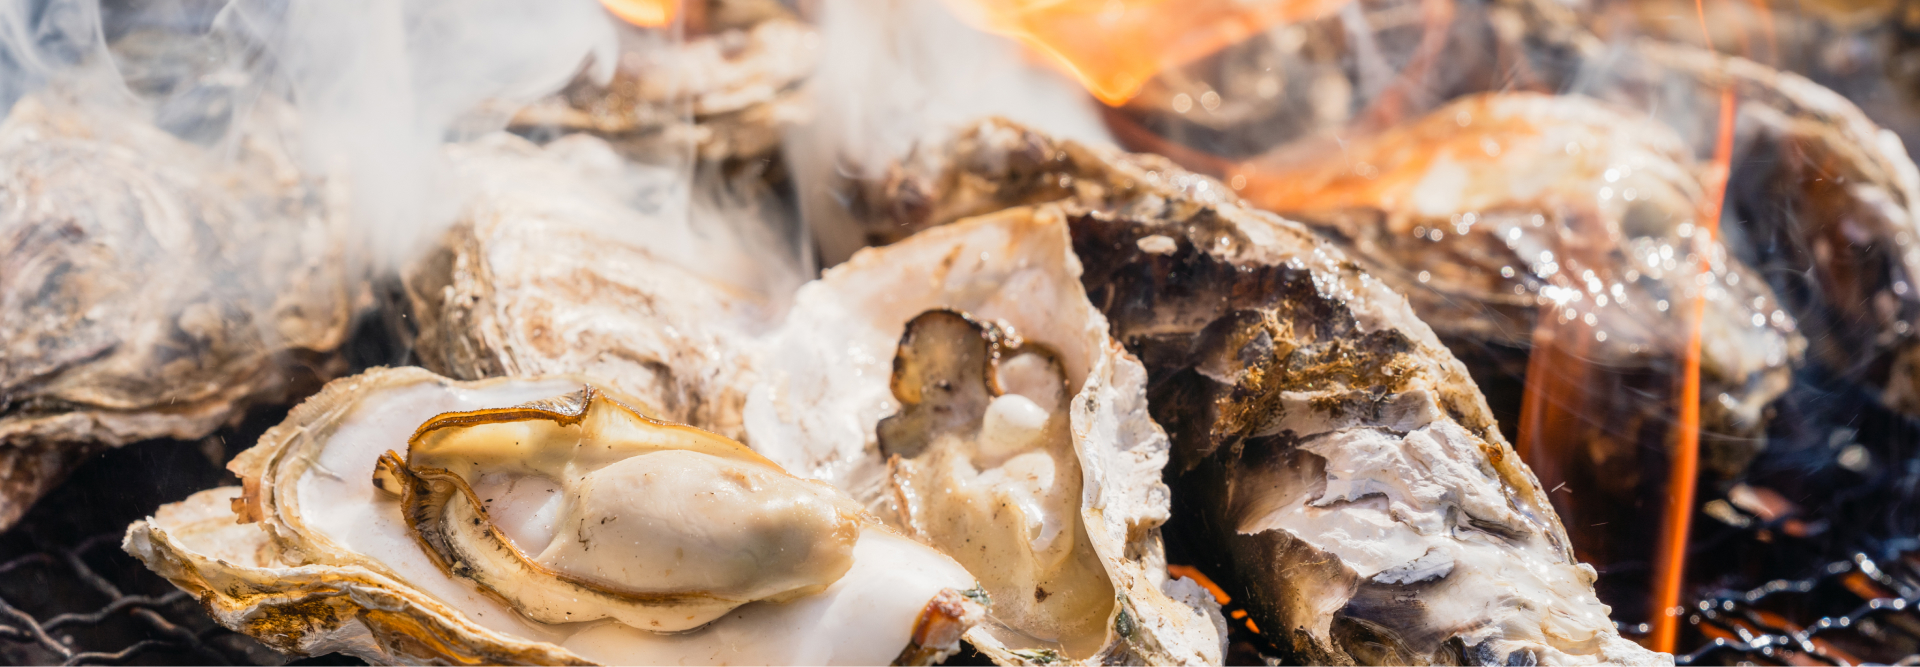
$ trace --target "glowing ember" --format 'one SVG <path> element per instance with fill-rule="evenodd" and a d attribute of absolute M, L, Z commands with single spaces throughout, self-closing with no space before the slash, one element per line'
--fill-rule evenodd
<path fill-rule="evenodd" d="M 627 22 L 640 27 L 658 27 L 670 24 L 678 12 L 678 0 L 601 0 L 601 4 L 611 13 Z"/>
<path fill-rule="evenodd" d="M 1091 93 L 1108 105 L 1118 105 L 1133 97 L 1150 78 L 1162 70 L 1183 65 L 1255 35 L 1276 23 L 1307 21 L 1326 16 L 1349 3 L 1344 0 L 948 0 L 955 10 L 988 30 L 1017 38 L 1053 59 L 1081 81 Z"/>

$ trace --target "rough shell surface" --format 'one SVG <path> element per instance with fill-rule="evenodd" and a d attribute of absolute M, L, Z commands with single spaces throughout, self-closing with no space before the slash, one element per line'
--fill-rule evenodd
<path fill-rule="evenodd" d="M 817 32 L 774 3 L 748 2 L 707 2 L 710 17 L 721 24 L 670 49 L 650 44 L 635 45 L 637 57 L 622 59 L 607 82 L 597 84 L 585 74 L 559 93 L 516 111 L 511 124 L 517 128 L 593 132 L 625 149 L 647 155 L 691 141 L 701 159 L 716 162 L 763 158 L 778 150 L 782 128 L 803 116 L 800 87 L 813 70 L 819 54 Z"/>
<path fill-rule="evenodd" d="M 301 174 L 286 151 L 293 125 L 287 110 L 266 100 L 254 112 L 260 121 L 228 157 L 181 140 L 140 119 L 82 108 L 56 90 L 20 99 L 0 130 L 0 338 L 0 528 L 10 524 L 84 457 L 100 448 L 155 438 L 198 439 L 239 416 L 254 402 L 283 400 L 292 376 L 325 378 L 339 369 L 330 354 L 342 343 L 352 314 L 354 290 L 345 257 L 341 194 Z"/>
<path fill-rule="evenodd" d="M 1369 271 L 1408 296 L 1418 314 L 1488 383 L 1505 379 L 1491 369 L 1524 367 L 1540 333 L 1585 362 L 1609 369 L 1592 387 L 1636 371 L 1652 371 L 1651 386 L 1609 386 L 1593 391 L 1573 440 L 1612 454 L 1606 458 L 1634 466 L 1622 476 L 1638 478 L 1634 450 L 1660 446 L 1640 439 L 1668 419 L 1668 402 L 1639 396 L 1664 394 L 1679 370 L 1690 328 L 1683 307 L 1697 290 L 1707 300 L 1701 346 L 1703 428 L 1726 437 L 1711 439 L 1706 464 L 1725 478 L 1739 473 L 1765 440 L 1763 409 L 1786 390 L 1807 343 L 1774 290 L 1725 244 L 1692 238 L 1704 195 L 1688 145 L 1664 125 L 1583 96 L 1500 93 L 1466 97 L 1378 134 L 1354 141 L 1342 160 L 1251 168 L 1244 174 L 1254 203 L 1325 231 Z M 1691 258 L 1704 250 L 1708 265 L 1706 285 Z"/>
<path fill-rule="evenodd" d="M 417 329 L 416 354 L 424 367 L 460 379 L 576 372 L 610 379 L 614 388 L 645 401 L 663 417 L 738 438 L 741 401 L 732 378 L 744 367 L 738 356 L 752 333 L 766 328 L 779 313 L 780 295 L 799 282 L 742 237 L 731 246 L 711 240 L 722 233 L 718 224 L 696 231 L 687 211 L 663 204 L 653 208 L 634 207 L 631 202 L 671 198 L 680 176 L 677 170 L 653 169 L 624 162 L 603 140 L 577 134 L 541 147 L 505 134 L 450 148 L 450 160 L 479 191 L 438 248 L 406 270 L 406 290 Z"/>

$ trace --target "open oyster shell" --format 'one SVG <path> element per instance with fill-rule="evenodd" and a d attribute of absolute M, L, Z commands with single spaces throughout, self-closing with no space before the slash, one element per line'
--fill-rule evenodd
<path fill-rule="evenodd" d="M 510 379 L 461 384 L 416 368 L 380 369 L 329 384 L 232 464 L 245 486 L 223 516 L 219 506 L 233 490 L 205 492 L 131 526 L 124 546 L 149 566 L 198 597 L 217 620 L 283 651 L 307 654 L 340 651 L 381 662 L 666 664 L 688 662 L 858 664 L 931 661 L 956 648 L 961 633 L 979 617 L 979 606 L 963 594 L 974 587 L 973 578 L 950 559 L 886 529 L 825 486 L 792 478 L 725 438 L 643 418 L 592 392 L 564 395 L 580 386 L 572 378 Z M 651 580 L 654 593 L 720 590 L 653 571 L 662 544 L 745 538 L 755 551 L 792 533 L 822 537 L 826 565 L 800 557 L 800 576 L 754 603 L 745 599 L 687 632 L 655 633 L 615 621 L 545 622 L 536 619 L 560 608 L 606 610 L 607 597 L 645 598 Z M 427 544 L 448 530 L 412 530 L 409 524 L 431 513 L 486 525 L 497 543 L 534 544 L 545 530 L 561 557 L 542 561 L 569 579 L 524 572 L 510 580 L 488 579 L 478 561 L 447 561 Z M 651 482 L 619 473 L 639 464 L 659 474 L 663 451 L 677 461 L 700 457 L 739 482 L 740 499 L 681 498 L 678 508 L 599 503 L 612 480 L 626 479 L 629 495 Z M 474 502 L 443 502 L 437 512 L 405 513 L 422 507 L 384 490 L 422 481 L 416 476 L 451 460 L 485 470 L 466 485 Z M 727 559 L 687 563 L 694 576 L 760 574 Z M 769 515 L 674 512 L 697 504 L 710 511 L 740 500 L 766 504 Z M 603 595 L 601 599 L 538 598 L 531 587 L 566 585 Z M 658 542 L 622 545 L 621 519 L 651 523 L 642 529 Z M 586 487 L 547 479 L 532 461 L 582 475 Z M 415 432 L 412 463 L 388 451 Z M 792 528 L 795 511 L 823 520 Z M 254 523 L 227 524 L 235 512 Z M 647 605 L 614 599 L 630 611 Z M 564 503 L 545 502 L 561 488 Z M 729 484 L 705 484 L 715 494 Z"/>
<path fill-rule="evenodd" d="M 97 448 L 163 437 L 196 439 L 239 417 L 253 402 L 281 400 L 291 381 L 339 372 L 332 354 L 346 334 L 353 307 L 337 192 L 300 174 L 286 151 L 292 112 L 266 98 L 250 112 L 259 123 L 224 156 L 180 139 L 139 118 L 82 107 L 57 89 L 19 99 L 0 128 L 0 364 L 0 528 L 13 523 L 30 504 Z"/>
<path fill-rule="evenodd" d="M 1173 437 L 1168 476 L 1174 503 L 1195 519 L 1169 525 L 1192 560 L 1246 605 L 1262 635 L 1291 658 L 1314 664 L 1457 662 L 1661 664 L 1672 660 L 1620 638 L 1593 592 L 1594 571 L 1576 561 L 1546 495 L 1503 438 L 1469 376 L 1401 296 L 1299 224 L 1239 206 L 1223 184 L 1185 172 L 1155 156 L 1122 155 L 1048 138 L 1004 121 L 991 121 L 945 146 L 932 146 L 861 192 L 871 232 L 882 238 L 1010 205 L 1055 201 L 1038 215 L 1067 217 L 1089 297 L 1110 320 L 1114 334 L 1148 369 L 1152 413 Z"/>
<path fill-rule="evenodd" d="M 1168 517 L 1166 489 L 1160 479 L 1167 453 L 1165 436 L 1146 414 L 1145 377 L 1139 364 L 1106 334 L 1106 321 L 1085 298 L 1063 220 L 1056 214 L 1017 210 L 925 232 L 893 246 L 865 250 L 800 290 L 786 323 L 757 348 L 744 416 L 749 443 L 787 468 L 843 487 L 910 534 L 951 554 L 975 573 L 994 600 L 992 622 L 968 634 L 969 642 L 997 661 L 1013 663 L 1070 660 L 1077 662 L 1213 663 L 1221 660 L 1223 623 L 1211 598 L 1193 581 L 1167 578 L 1159 527 Z M 985 355 L 997 355 L 991 381 L 984 373 Z"/>

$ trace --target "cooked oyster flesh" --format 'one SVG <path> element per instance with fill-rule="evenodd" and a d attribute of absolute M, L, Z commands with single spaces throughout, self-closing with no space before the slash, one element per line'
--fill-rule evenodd
<path fill-rule="evenodd" d="M 391 451 L 376 468 L 376 486 L 389 479 L 401 497 L 402 514 L 436 563 L 454 575 L 473 579 L 528 617 L 548 624 L 612 618 L 638 628 L 677 631 L 697 627 L 754 600 L 783 601 L 819 592 L 851 568 L 851 552 L 860 532 L 858 507 L 823 484 L 796 479 L 742 445 L 707 432 L 648 419 L 589 387 L 577 396 L 545 406 L 444 414 L 419 427 L 403 460 Z"/>
<path fill-rule="evenodd" d="M 455 382 L 415 368 L 381 369 L 331 383 L 232 464 L 245 486 L 232 511 L 258 522 L 215 530 L 205 521 L 173 520 L 216 513 L 205 493 L 130 527 L 126 547 L 148 565 L 194 595 L 223 624 L 296 654 L 342 651 L 380 662 L 874 664 L 891 661 L 925 663 L 957 650 L 960 635 L 982 616 L 973 578 L 954 561 L 889 530 L 824 485 L 792 478 L 737 443 L 690 428 L 653 421 L 597 392 L 568 392 L 584 382 L 574 377 Z M 725 591 L 732 601 L 716 613 L 694 591 Z M 388 447 L 421 430 L 405 461 Z M 676 633 L 651 630 L 653 619 L 686 628 Z M 515 577 L 493 578 L 502 566 L 525 568 Z M 693 484 L 712 496 L 683 493 Z M 767 570 L 744 563 L 757 555 Z"/>
<path fill-rule="evenodd" d="M 982 580 L 994 602 L 993 617 L 1034 637 L 1060 644 L 1068 655 L 1093 655 L 1103 646 L 1114 590 L 1076 514 L 1082 486 L 1067 417 L 1065 372 L 1056 357 L 1036 344 L 1013 344 L 999 328 L 949 310 L 933 310 L 908 322 L 894 365 L 891 387 L 903 410 L 877 424 L 878 445 L 889 460 L 902 520 L 911 533 L 952 555 Z"/>

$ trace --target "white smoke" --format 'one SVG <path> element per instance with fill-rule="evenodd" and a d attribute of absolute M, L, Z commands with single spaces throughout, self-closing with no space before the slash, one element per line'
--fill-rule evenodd
<path fill-rule="evenodd" d="M 379 262 L 388 267 L 413 255 L 458 213 L 458 201 L 441 151 L 445 141 L 505 127 L 506 116 L 480 109 L 510 109 L 561 87 L 591 60 L 606 78 L 615 59 L 615 32 L 604 11 L 591 0 L 236 0 L 223 11 L 219 25 L 263 42 L 276 67 L 274 73 L 300 112 L 308 168 L 348 179 L 356 219 L 363 225 Z"/>
<path fill-rule="evenodd" d="M 1016 41 L 972 28 L 937 0 L 823 0 L 816 16 L 825 50 L 810 84 L 810 123 L 789 134 L 786 155 L 795 174 L 803 216 L 818 241 L 823 261 L 830 265 L 847 257 L 862 244 L 835 190 L 837 174 L 864 176 L 905 155 L 917 141 L 937 141 L 965 122 L 992 115 L 1003 116 L 1059 137 L 1097 144 L 1112 144 L 1092 100 L 1077 83 L 1030 57 Z"/>

